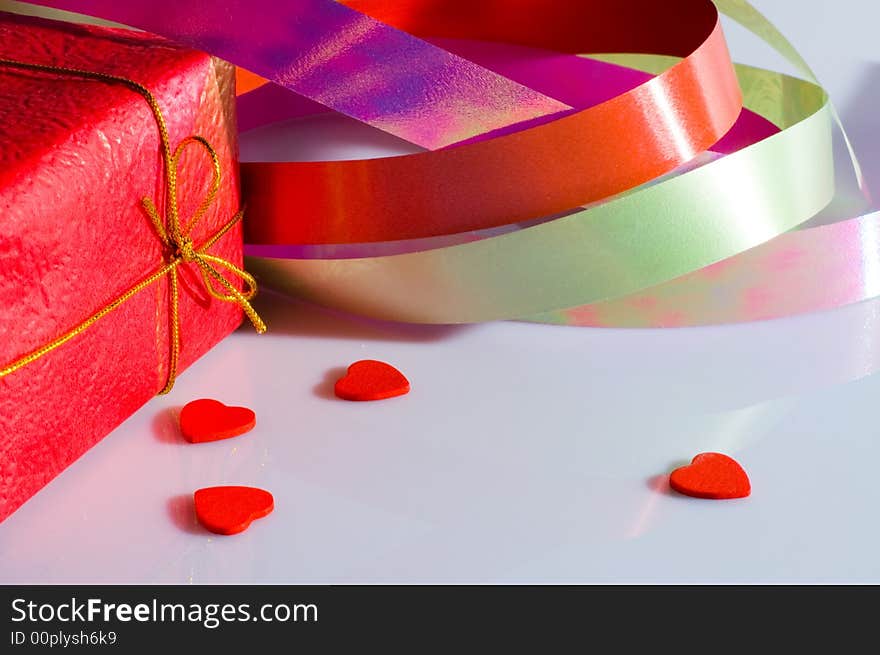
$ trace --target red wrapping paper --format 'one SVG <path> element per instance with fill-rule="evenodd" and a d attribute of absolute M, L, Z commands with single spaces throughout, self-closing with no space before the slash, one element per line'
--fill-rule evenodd
<path fill-rule="evenodd" d="M 50 341 L 75 326 L 163 265 L 168 256 L 139 200 L 147 195 L 164 209 L 165 182 L 157 124 L 145 100 L 125 86 L 0 67 L 0 368 Z M 66 344 L 0 380 L 0 517 L 1 521 L 162 389 L 167 379 L 170 353 L 169 283 L 166 276 Z M 0 13 L 0 58 L 104 72 L 132 79 L 146 86 L 158 100 L 166 119 L 172 147 L 191 134 L 203 135 L 218 152 L 224 176 L 218 198 L 191 235 L 197 248 L 239 210 L 233 74 L 230 67 L 207 55 L 173 46 L 158 37 L 120 30 L 72 25 Z M 194 264 L 180 264 L 181 371 L 241 323 L 240 307 L 213 299 L 204 288 Z M 183 225 L 207 193 L 213 168 L 206 154 L 192 147 L 182 158 L 178 194 Z M 240 223 L 211 248 L 210 252 L 241 266 L 242 244 Z"/>

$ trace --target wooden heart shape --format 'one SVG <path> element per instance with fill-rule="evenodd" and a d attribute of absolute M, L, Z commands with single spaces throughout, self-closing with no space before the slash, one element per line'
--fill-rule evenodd
<path fill-rule="evenodd" d="M 352 401 L 369 401 L 385 399 L 403 395 L 410 391 L 410 384 L 407 378 L 396 368 L 386 363 L 375 360 L 364 360 L 353 363 L 348 369 L 347 374 L 336 382 L 334 390 L 337 397 Z"/>
<path fill-rule="evenodd" d="M 262 489 L 242 486 L 217 486 L 197 490 L 194 494 L 194 502 L 197 519 L 206 529 L 217 534 L 228 535 L 237 534 L 247 529 L 253 520 L 267 516 L 274 508 L 274 500 L 272 494 Z"/>
<path fill-rule="evenodd" d="M 719 453 L 702 453 L 694 457 L 690 465 L 678 468 L 672 472 L 669 479 L 670 487 L 679 493 L 694 497 L 712 499 L 731 499 L 749 496 L 751 490 L 749 478 L 744 470 L 734 459 Z"/>
<path fill-rule="evenodd" d="M 216 400 L 210 399 L 200 399 L 191 402 L 184 406 L 180 414 L 180 428 L 185 438 L 192 443 L 201 443 L 231 438 L 245 433 L 254 428 L 256 420 L 255 413 L 248 408 L 228 406 Z"/>

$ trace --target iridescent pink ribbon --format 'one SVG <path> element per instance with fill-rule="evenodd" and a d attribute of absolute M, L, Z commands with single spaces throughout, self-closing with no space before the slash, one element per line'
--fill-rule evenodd
<path fill-rule="evenodd" d="M 221 3 L 210 0 L 153 0 L 147 2 L 108 0 L 53 0 L 33 3 L 112 20 L 158 34 L 227 59 L 313 101 L 423 147 L 434 150 L 503 127 L 570 110 L 567 105 L 331 0 L 226 0 Z"/>

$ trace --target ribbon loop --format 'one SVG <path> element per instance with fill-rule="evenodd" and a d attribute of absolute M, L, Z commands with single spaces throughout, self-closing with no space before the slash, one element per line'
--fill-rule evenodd
<path fill-rule="evenodd" d="M 177 145 L 172 154 L 166 130 L 160 129 L 164 161 L 166 165 L 166 199 L 167 215 L 163 222 L 154 202 L 146 197 L 141 200 L 160 239 L 170 249 L 171 321 L 171 355 L 167 382 L 160 394 L 167 393 L 173 386 L 176 377 L 180 348 L 178 303 L 179 295 L 177 268 L 181 263 L 196 264 L 199 268 L 204 286 L 211 296 L 219 301 L 237 304 L 248 318 L 258 333 L 263 334 L 268 328 L 248 301 L 256 295 L 257 287 L 255 279 L 245 271 L 227 260 L 207 252 L 210 247 L 243 218 L 243 210 L 238 212 L 199 248 L 194 245 L 192 231 L 214 203 L 221 185 L 222 173 L 219 156 L 214 148 L 203 136 L 192 135 L 185 138 Z M 185 225 L 181 226 L 178 193 L 181 158 L 188 147 L 193 145 L 200 147 L 210 156 L 212 167 L 212 176 L 208 190 L 204 198 Z M 242 280 L 245 291 L 241 292 L 212 263 L 229 271 Z M 220 283 L 227 293 L 219 292 L 214 285 Z M 153 100 L 150 105 L 157 111 L 158 107 Z"/>

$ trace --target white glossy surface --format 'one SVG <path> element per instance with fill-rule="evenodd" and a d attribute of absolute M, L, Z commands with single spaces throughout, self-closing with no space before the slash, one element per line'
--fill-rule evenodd
<path fill-rule="evenodd" d="M 0 526 L 0 582 L 816 582 L 880 582 L 880 485 L 876 484 L 880 447 L 880 302 L 874 301 L 826 313 L 758 324 L 675 330 L 596 330 L 508 323 L 458 327 L 404 326 L 372 322 L 265 295 L 261 305 L 272 331 L 261 337 L 243 328 L 189 369 L 170 397 L 156 398 Z M 875 35 L 880 12 L 875 3 L 776 2 L 756 3 L 795 41 L 837 100 L 871 180 L 880 189 L 880 64 Z M 236 537 L 213 537 L 194 524 L 188 498 L 195 488 L 225 483 L 259 485 L 276 495 L 276 511 Z M 742 501 L 711 502 L 672 495 L 661 478 L 680 462 L 709 449 L 734 455 L 750 473 L 754 495 Z M 170 410 L 203 395 L 255 408 L 259 427 L 243 438 L 196 446 L 179 439 Z M 380 403 L 348 403 L 334 399 L 331 385 L 341 368 L 360 358 L 380 358 L 400 366 L 414 384 L 409 396 Z M 736 59 L 761 63 L 763 49 L 731 35 Z"/>

